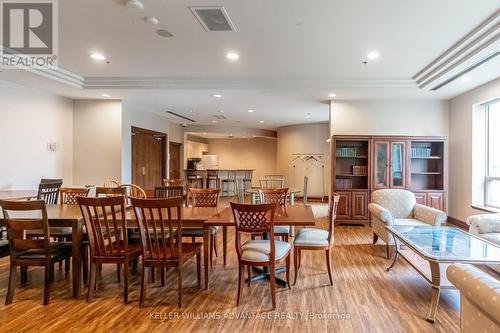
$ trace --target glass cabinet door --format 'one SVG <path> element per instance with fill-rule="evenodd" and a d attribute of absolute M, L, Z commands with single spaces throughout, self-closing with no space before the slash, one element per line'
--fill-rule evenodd
<path fill-rule="evenodd" d="M 405 186 L 405 142 L 391 142 L 391 152 L 390 175 L 390 188 L 404 188 Z"/>
<path fill-rule="evenodd" d="M 374 166 L 375 166 L 374 175 L 374 187 L 379 189 L 384 188 L 389 188 L 389 183 L 388 178 L 389 174 L 388 170 L 389 164 L 389 142 L 374 142 L 374 157 L 375 161 Z"/>

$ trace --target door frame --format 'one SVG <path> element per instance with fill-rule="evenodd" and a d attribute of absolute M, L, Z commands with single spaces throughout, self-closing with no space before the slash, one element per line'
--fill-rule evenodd
<path fill-rule="evenodd" d="M 135 126 L 131 126 L 131 142 L 135 132 L 140 132 L 151 135 L 156 136 L 161 136 L 162 140 L 162 179 L 166 178 L 168 165 L 168 134 L 166 133 L 156 131 Z M 133 145 L 131 143 L 131 152 L 130 150 L 131 161 L 133 161 L 133 156 L 132 147 Z M 133 175 L 133 169 L 134 163 L 131 163 L 131 175 Z"/>

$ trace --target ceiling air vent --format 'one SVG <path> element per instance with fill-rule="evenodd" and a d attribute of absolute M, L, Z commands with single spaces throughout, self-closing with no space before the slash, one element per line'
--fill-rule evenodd
<path fill-rule="evenodd" d="M 220 120 L 227 119 L 229 119 L 225 116 L 220 114 L 216 115 L 214 115 L 215 118 Z"/>
<path fill-rule="evenodd" d="M 199 22 L 207 32 L 210 31 L 236 31 L 236 30 L 224 7 L 202 6 L 204 7 L 189 7 L 192 12 Z"/>
<path fill-rule="evenodd" d="M 172 111 L 164 111 L 167 113 L 182 119 L 187 120 L 191 122 L 196 122 L 196 121 L 192 119 L 179 114 Z"/>

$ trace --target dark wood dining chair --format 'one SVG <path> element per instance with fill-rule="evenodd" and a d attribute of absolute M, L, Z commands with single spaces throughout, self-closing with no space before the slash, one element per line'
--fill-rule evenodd
<path fill-rule="evenodd" d="M 261 203 L 273 203 L 283 207 L 284 211 L 286 211 L 286 203 L 288 191 L 288 188 L 269 189 L 263 188 L 265 189 L 259 189 L 259 195 Z M 274 226 L 274 235 L 279 237 L 285 241 L 288 242 L 289 237 L 290 233 L 290 226 Z"/>
<path fill-rule="evenodd" d="M 338 203 L 340 198 L 340 194 L 333 193 L 331 198 L 329 214 L 328 230 L 325 230 L 317 228 L 304 228 L 299 231 L 296 236 L 294 242 L 294 286 L 296 282 L 301 263 L 301 252 L 304 250 L 314 250 L 316 251 L 321 250 L 326 252 L 326 261 L 330 284 L 333 285 L 331 254 L 334 241 L 334 224 L 336 217 Z"/>
<path fill-rule="evenodd" d="M 209 189 L 209 188 L 220 189 L 220 185 L 219 170 L 211 169 L 207 169 L 206 188 Z M 215 183 L 215 187 L 211 187 L 211 186 L 214 182 Z"/>
<path fill-rule="evenodd" d="M 131 206 L 130 199 L 131 197 L 138 198 L 147 198 L 147 194 L 146 193 L 140 186 L 133 184 L 123 184 L 119 186 L 126 189 L 126 194 L 125 194 L 127 206 Z"/>
<path fill-rule="evenodd" d="M 287 242 L 276 240 L 274 238 L 274 227 L 275 213 L 277 206 L 276 204 L 260 204 L 256 205 L 248 204 L 239 204 L 231 202 L 231 207 L 233 214 L 236 228 L 235 233 L 235 243 L 239 266 L 237 305 L 239 305 L 242 291 L 245 266 L 247 266 L 248 272 L 248 283 L 250 286 L 251 274 L 251 268 L 257 266 L 268 266 L 270 274 L 270 281 L 272 301 L 272 308 L 276 309 L 276 299 L 275 295 L 276 285 L 275 277 L 276 265 L 286 259 L 286 278 L 289 288 L 291 288 L 289 276 L 290 264 L 290 257 L 291 245 Z M 257 240 L 248 240 L 242 244 L 241 235 L 244 233 L 265 233 L 269 235 L 269 239 Z"/>
<path fill-rule="evenodd" d="M 51 182 L 47 180 L 41 180 L 45 181 L 40 183 L 38 189 L 37 200 L 41 200 L 45 201 L 46 204 L 57 204 L 61 187 L 63 183 L 61 179 L 61 181 L 57 181 Z"/>
<path fill-rule="evenodd" d="M 221 180 L 222 196 L 223 194 L 223 197 L 225 192 L 227 197 L 232 192 L 233 195 L 236 195 L 236 170 L 227 170 L 227 176 Z"/>
<path fill-rule="evenodd" d="M 54 263 L 64 260 L 69 260 L 72 254 L 71 243 L 63 242 L 50 242 L 49 227 L 46 206 L 44 200 L 33 200 L 29 201 L 0 201 L 4 217 L 6 221 L 10 250 L 10 268 L 8 289 L 5 304 L 12 304 L 16 282 L 17 267 L 21 266 L 21 280 L 23 280 L 23 275 L 27 276 L 27 266 L 40 266 L 45 268 L 45 275 L 43 304 L 48 305 L 50 296 L 50 285 L 53 280 L 54 268 Z M 29 229 L 38 229 L 43 230 L 43 239 L 28 239 L 25 232 Z M 33 215 L 34 211 L 38 214 Z"/>
<path fill-rule="evenodd" d="M 220 189 L 209 189 L 189 188 L 188 191 L 192 200 L 192 205 L 195 207 L 217 207 L 219 199 Z M 213 267 L 213 257 L 214 251 L 216 256 L 218 256 L 217 245 L 217 236 L 219 228 L 218 226 L 213 226 L 209 228 L 209 232 L 211 236 L 210 247 L 210 266 Z M 192 242 L 194 242 L 196 237 L 203 237 L 203 228 L 183 228 L 182 233 L 183 237 L 192 237 Z M 227 231 L 223 233 L 226 235 L 223 240 L 225 242 L 224 249 L 227 249 L 227 235 Z M 223 253 L 224 262 L 224 266 L 226 263 L 226 257 L 227 253 Z"/>
<path fill-rule="evenodd" d="M 90 270 L 87 299 L 87 303 L 91 301 L 93 297 L 93 292 L 96 287 L 96 278 L 98 265 L 107 264 L 117 264 L 117 275 L 118 283 L 120 283 L 121 271 L 123 265 L 123 291 L 124 303 L 128 303 L 129 271 L 129 263 L 138 258 L 141 254 L 141 249 L 139 245 L 128 245 L 125 196 L 111 196 L 109 197 L 76 197 L 83 216 L 90 244 Z"/>
<path fill-rule="evenodd" d="M 96 197 L 106 197 L 121 196 L 126 197 L 127 193 L 127 188 L 118 186 L 119 187 L 96 187 L 96 189 L 95 193 Z"/>
<path fill-rule="evenodd" d="M 192 257 L 196 256 L 197 273 L 197 279 L 198 287 L 201 287 L 201 243 L 183 243 L 181 231 L 182 229 L 182 200 L 178 197 L 164 199 L 143 199 L 131 198 L 132 206 L 138 223 L 143 255 L 142 268 L 141 289 L 139 307 L 143 308 L 146 295 L 148 276 L 148 272 L 147 267 L 153 268 L 158 267 L 163 269 L 173 267 L 177 270 L 178 296 L 178 306 L 182 308 L 182 273 L 184 263 Z M 171 237 L 164 237 L 168 234 Z"/>

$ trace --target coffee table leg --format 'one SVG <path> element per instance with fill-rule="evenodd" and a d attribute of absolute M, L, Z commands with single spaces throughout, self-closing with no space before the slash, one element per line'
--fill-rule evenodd
<path fill-rule="evenodd" d="M 399 254 L 397 241 L 395 237 L 393 236 L 395 247 L 395 254 L 393 260 L 391 264 L 386 270 L 386 271 L 390 271 L 388 270 L 392 269 L 396 262 Z"/>
<path fill-rule="evenodd" d="M 227 226 L 223 226 L 223 263 L 225 267 L 227 263 Z"/>
<path fill-rule="evenodd" d="M 204 226 L 203 231 L 203 238 L 204 236 L 203 245 L 203 249 L 204 255 L 203 253 L 204 265 L 204 269 L 205 289 L 209 290 L 208 289 L 208 279 L 209 271 L 208 273 L 209 267 L 208 268 L 209 262 L 209 251 L 210 237 L 209 228 L 208 226 Z"/>
<path fill-rule="evenodd" d="M 429 262 L 431 271 L 432 279 L 432 289 L 430 309 L 427 321 L 434 323 L 440 296 L 440 267 L 438 262 Z"/>

